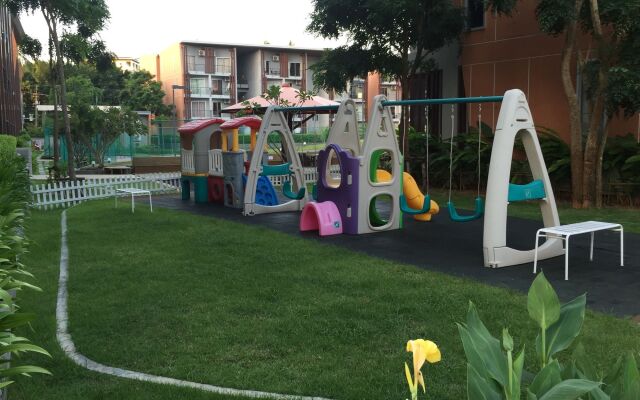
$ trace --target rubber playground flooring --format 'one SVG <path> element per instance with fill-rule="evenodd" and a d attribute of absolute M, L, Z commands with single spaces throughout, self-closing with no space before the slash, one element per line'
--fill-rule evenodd
<path fill-rule="evenodd" d="M 532 263 L 496 269 L 483 267 L 482 247 L 483 219 L 462 223 L 452 222 L 444 210 L 429 223 L 418 222 L 405 215 L 403 229 L 364 235 L 341 235 L 321 237 L 315 232 L 299 232 L 298 227 L 300 213 L 286 212 L 244 217 L 239 209 L 233 209 L 214 204 L 196 204 L 192 201 L 183 201 L 177 196 L 157 196 L 153 201 L 157 206 L 264 227 L 300 237 L 346 248 L 369 255 L 473 280 L 496 286 L 506 287 L 526 293 L 534 278 Z M 594 261 L 589 261 L 589 234 L 572 237 L 570 243 L 569 280 L 564 281 L 564 256 L 540 261 L 538 264 L 554 287 L 563 301 L 567 301 L 583 293 L 587 292 L 587 304 L 591 309 L 619 316 L 640 316 L 640 234 L 624 233 L 625 267 L 619 267 L 619 232 L 596 232 L 594 250 Z M 536 230 L 542 227 L 542 221 L 508 217 L 508 246 L 518 249 L 533 249 Z M 625 221 L 607 221 L 621 223 Z"/>

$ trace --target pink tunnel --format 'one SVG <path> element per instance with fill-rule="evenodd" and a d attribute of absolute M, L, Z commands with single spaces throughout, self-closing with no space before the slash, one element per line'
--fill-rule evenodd
<path fill-rule="evenodd" d="M 318 230 L 320 236 L 324 236 L 340 234 L 343 232 L 341 217 L 336 205 L 331 201 L 319 202 L 321 203 L 311 202 L 306 204 L 302 211 L 300 222 L 300 231 L 305 231 Z"/>

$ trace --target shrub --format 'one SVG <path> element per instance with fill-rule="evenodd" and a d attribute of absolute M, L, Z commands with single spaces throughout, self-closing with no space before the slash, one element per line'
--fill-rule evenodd
<path fill-rule="evenodd" d="M 17 137 L 17 147 L 31 147 L 31 137 L 30 135 L 26 133 L 22 133 L 21 135 Z"/>
<path fill-rule="evenodd" d="M 0 356 L 4 360 L 10 354 L 18 355 L 25 352 L 34 352 L 49 355 L 44 349 L 28 343 L 28 339 L 14 335 L 12 329 L 28 324 L 35 316 L 24 312 L 18 307 L 14 294 L 26 288 L 38 290 L 38 288 L 24 281 L 25 277 L 31 276 L 21 262 L 21 257 L 26 252 L 28 244 L 24 226 L 30 200 L 29 177 L 25 167 L 25 160 L 13 153 L 0 162 L 0 318 Z M 32 373 L 50 373 L 43 368 L 28 365 L 12 366 L 8 362 L 0 363 L 0 389 L 12 383 L 8 378 L 15 375 L 24 375 Z"/>
<path fill-rule="evenodd" d="M 5 135 L 0 135 L 0 160 L 7 160 L 11 158 L 16 154 L 17 140 L 15 136 Z"/>

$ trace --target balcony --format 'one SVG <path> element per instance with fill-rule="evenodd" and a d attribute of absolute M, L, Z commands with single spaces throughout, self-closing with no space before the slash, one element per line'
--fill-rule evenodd
<path fill-rule="evenodd" d="M 195 173 L 194 154 L 194 150 L 189 150 L 181 149 L 181 169 L 183 173 L 191 173 L 191 174 Z"/>
<path fill-rule="evenodd" d="M 191 97 L 199 97 L 219 99 L 230 99 L 230 92 L 227 90 L 222 90 L 218 88 L 204 87 L 196 87 L 190 89 Z"/>
<path fill-rule="evenodd" d="M 280 68 L 265 68 L 264 72 L 268 79 L 269 78 L 280 78 Z"/>
<path fill-rule="evenodd" d="M 213 110 L 208 110 L 196 109 L 191 111 L 191 119 L 205 119 L 209 118 L 218 117 L 219 115 L 214 113 Z"/>

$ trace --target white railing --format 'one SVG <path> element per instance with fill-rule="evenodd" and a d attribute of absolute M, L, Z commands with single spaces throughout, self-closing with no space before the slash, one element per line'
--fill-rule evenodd
<path fill-rule="evenodd" d="M 73 182 L 58 182 L 45 184 L 31 185 L 33 206 L 46 209 L 71 206 L 87 200 L 106 198 L 114 196 L 116 189 L 125 187 L 143 189 L 153 192 L 173 192 L 180 191 L 180 173 L 163 173 L 159 174 L 149 174 L 130 176 L 113 176 L 87 179 Z"/>
<path fill-rule="evenodd" d="M 208 151 L 209 157 L 209 175 L 214 176 L 223 176 L 223 158 L 221 149 L 213 149 Z"/>
<path fill-rule="evenodd" d="M 181 169 L 183 172 L 190 173 L 195 173 L 194 155 L 194 151 L 192 150 L 181 149 Z"/>
<path fill-rule="evenodd" d="M 303 170 L 303 176 L 306 184 L 314 184 L 317 180 L 317 172 L 316 168 L 312 167 L 304 167 Z M 275 176 L 269 176 L 271 183 L 275 186 L 281 186 L 282 184 L 290 179 L 290 175 L 279 175 Z M 330 167 L 330 172 L 334 175 L 339 176 L 340 169 L 339 165 L 334 165 Z"/>

